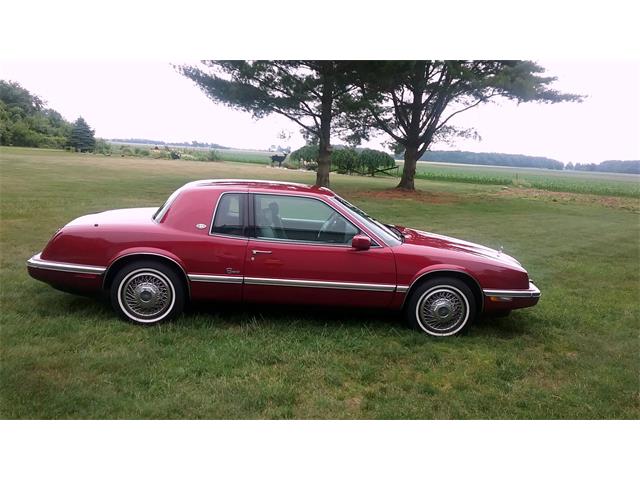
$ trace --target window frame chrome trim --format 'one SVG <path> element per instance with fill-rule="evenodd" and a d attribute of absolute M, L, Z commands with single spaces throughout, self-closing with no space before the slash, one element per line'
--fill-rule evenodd
<path fill-rule="evenodd" d="M 329 247 L 349 249 L 354 249 L 350 244 L 341 244 L 321 242 L 306 241 L 300 240 L 278 239 L 274 239 L 263 237 L 250 237 L 250 240 L 254 241 L 267 242 L 275 242 L 279 243 L 292 244 L 314 246 L 324 246 Z M 372 244 L 369 249 L 373 249 L 382 248 L 381 246 Z"/>
<path fill-rule="evenodd" d="M 102 275 L 108 268 L 99 266 L 80 264 L 44 260 L 40 259 L 42 251 L 38 253 L 26 261 L 28 267 L 68 273 Z"/>

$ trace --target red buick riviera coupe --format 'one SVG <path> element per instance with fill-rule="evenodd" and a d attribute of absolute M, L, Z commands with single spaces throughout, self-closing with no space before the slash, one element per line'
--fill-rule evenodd
<path fill-rule="evenodd" d="M 77 218 L 56 232 L 43 251 L 27 261 L 29 275 L 59 289 L 79 293 L 108 293 L 115 310 L 125 319 L 140 324 L 156 324 L 178 316 L 189 298 L 194 300 L 372 307 L 402 310 L 410 326 L 433 336 L 449 336 L 463 332 L 480 312 L 504 312 L 537 304 L 540 293 L 519 263 L 508 255 L 476 244 L 400 226 L 382 224 L 330 190 L 291 183 L 244 180 L 204 180 L 190 183 L 175 191 L 160 208 L 138 208 L 107 211 Z"/>

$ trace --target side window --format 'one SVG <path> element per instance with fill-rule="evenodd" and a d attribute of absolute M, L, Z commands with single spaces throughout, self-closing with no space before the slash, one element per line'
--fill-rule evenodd
<path fill-rule="evenodd" d="M 211 233 L 238 236 L 244 236 L 244 222 L 245 214 L 246 194 L 240 193 L 225 193 L 220 198 L 216 209 L 214 221 L 212 226 Z"/>
<path fill-rule="evenodd" d="M 355 226 L 339 213 L 324 203 L 318 200 L 304 197 L 254 194 L 254 207 L 256 231 L 256 237 L 266 239 L 282 239 L 298 241 L 343 244 L 349 244 L 351 240 L 359 231 Z"/>

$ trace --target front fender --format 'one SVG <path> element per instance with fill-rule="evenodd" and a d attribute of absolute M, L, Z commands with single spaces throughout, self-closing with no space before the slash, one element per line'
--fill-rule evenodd
<path fill-rule="evenodd" d="M 437 273 L 443 273 L 452 272 L 464 275 L 470 278 L 477 286 L 481 292 L 482 288 L 477 278 L 467 269 L 459 265 L 447 264 L 434 264 L 436 265 L 431 265 L 420 270 L 413 276 L 408 284 L 397 286 L 397 292 L 406 292 L 425 276 Z"/>
<path fill-rule="evenodd" d="M 476 294 L 480 309 L 482 309 L 482 288 L 477 278 L 467 269 L 459 265 L 457 265 L 442 263 L 444 264 L 437 264 L 422 268 L 413 275 L 407 283 L 399 282 L 396 288 L 396 294 L 393 300 L 393 307 L 402 309 L 412 288 L 423 279 L 431 275 L 440 274 L 446 275 L 448 273 L 455 276 L 468 278 L 471 284 L 475 286 L 474 290 Z"/>

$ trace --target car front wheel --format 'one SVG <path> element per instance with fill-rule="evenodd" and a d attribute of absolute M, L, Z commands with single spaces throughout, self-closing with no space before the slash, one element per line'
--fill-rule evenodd
<path fill-rule="evenodd" d="M 412 328 L 426 333 L 430 335 L 442 337 L 460 334 L 466 331 L 474 318 L 477 310 L 475 298 L 469 287 L 463 282 L 455 278 L 433 278 L 416 287 L 412 292 L 405 308 L 405 314 L 408 325 Z"/>
<path fill-rule="evenodd" d="M 159 262 L 147 261 L 142 261 L 128 264 L 117 273 L 112 284 L 110 294 L 112 306 L 123 318 L 134 323 L 149 325 L 156 324 L 170 320 L 182 312 L 185 298 L 183 282 L 177 274 L 170 268 Z"/>

